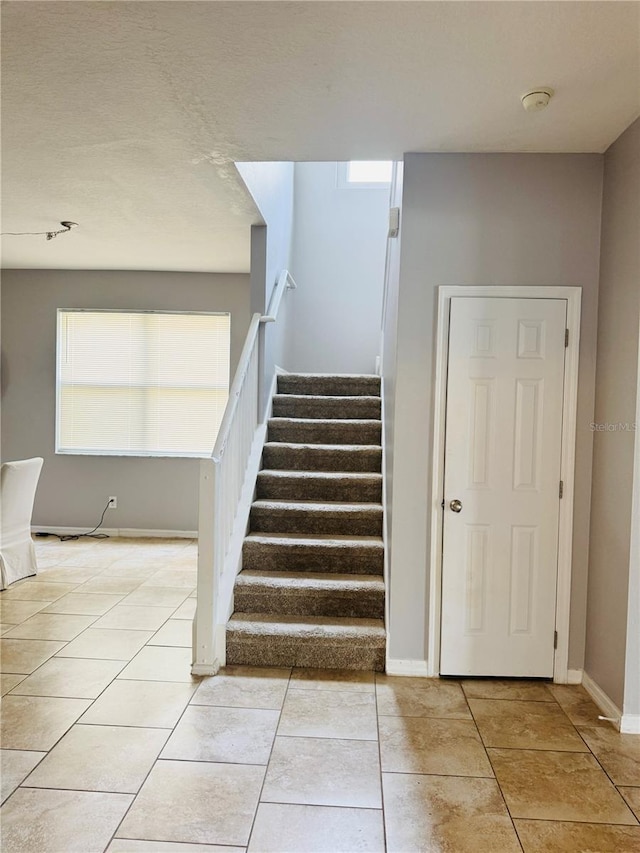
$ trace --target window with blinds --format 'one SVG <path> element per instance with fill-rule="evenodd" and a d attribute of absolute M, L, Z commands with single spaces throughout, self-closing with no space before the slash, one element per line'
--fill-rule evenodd
<path fill-rule="evenodd" d="M 186 313 L 83 310 L 58 310 L 56 452 L 74 454 L 152 456 L 206 456 L 212 452 L 228 397 L 229 385 L 230 315 L 226 313 Z"/>

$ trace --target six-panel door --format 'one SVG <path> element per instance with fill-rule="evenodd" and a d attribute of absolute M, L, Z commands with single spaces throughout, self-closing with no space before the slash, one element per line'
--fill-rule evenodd
<path fill-rule="evenodd" d="M 553 673 L 564 361 L 565 351 L 566 300 L 477 297 L 452 297 L 451 301 L 446 420 L 441 643 L 441 674 L 455 675 L 552 677 Z"/>

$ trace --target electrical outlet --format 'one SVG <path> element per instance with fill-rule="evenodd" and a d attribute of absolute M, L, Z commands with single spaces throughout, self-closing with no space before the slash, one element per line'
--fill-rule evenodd
<path fill-rule="evenodd" d="M 115 509 L 117 508 L 117 497 L 115 496 L 110 496 L 108 499 L 108 508 Z"/>

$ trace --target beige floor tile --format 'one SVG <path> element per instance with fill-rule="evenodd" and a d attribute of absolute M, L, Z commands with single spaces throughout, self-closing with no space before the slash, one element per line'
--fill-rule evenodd
<path fill-rule="evenodd" d="M 625 785 L 636 786 L 640 784 L 640 736 L 633 734 L 621 734 L 610 726 L 604 727 L 581 727 L 578 730 L 608 775 L 616 785 Z"/>
<path fill-rule="evenodd" d="M 507 748 L 586 752 L 587 748 L 566 715 L 556 703 L 521 701 L 478 699 L 469 699 L 469 705 L 482 738 L 486 746 Z"/>
<path fill-rule="evenodd" d="M 553 702 L 554 698 L 546 683 L 526 681 L 490 679 L 473 679 L 471 680 L 463 680 L 461 683 L 467 698 L 477 698 Z"/>
<path fill-rule="evenodd" d="M 357 692 L 374 693 L 375 689 L 374 673 L 369 671 L 341 670 L 327 670 L 307 668 L 294 668 L 291 674 L 290 689 L 323 690 Z"/>
<path fill-rule="evenodd" d="M 282 709 L 278 732 L 279 736 L 334 738 L 377 741 L 377 721 L 374 695 L 365 693 L 291 690 L 287 695 Z"/>
<path fill-rule="evenodd" d="M 102 725 L 138 726 L 152 728 L 171 728 L 175 726 L 193 694 L 195 685 L 174 682 L 132 681 L 118 679 L 107 687 L 82 718 L 80 722 Z"/>
<path fill-rule="evenodd" d="M 102 569 L 95 567 L 65 566 L 57 566 L 53 568 L 46 568 L 38 574 L 44 582 L 69 583 L 76 585 L 83 585 L 92 578 L 97 576 Z"/>
<path fill-rule="evenodd" d="M 91 704 L 89 700 L 77 699 L 8 695 L 3 698 L 0 709 L 0 742 L 5 749 L 39 750 L 49 750 Z"/>
<path fill-rule="evenodd" d="M 186 647 L 191 648 L 192 644 L 193 629 L 192 622 L 188 620 L 176 619 L 170 619 L 160 628 L 149 642 L 148 645 Z"/>
<path fill-rule="evenodd" d="M 93 593 L 71 593 L 59 599 L 52 604 L 47 606 L 45 612 L 49 613 L 91 615 L 99 616 L 104 614 L 123 599 L 123 595 L 112 595 Z"/>
<path fill-rule="evenodd" d="M 105 575 L 99 575 L 92 578 L 85 583 L 77 591 L 81 593 L 92 593 L 115 594 L 127 595 L 139 587 L 141 582 L 141 578 L 113 577 Z"/>
<path fill-rule="evenodd" d="M 188 648 L 168 647 L 151 647 L 147 646 L 141 650 L 126 668 L 122 672 L 119 677 L 124 679 L 168 681 L 184 682 L 197 684 L 200 680 L 191 676 L 192 649 Z"/>
<path fill-rule="evenodd" d="M 479 735 L 473 722 L 461 720 L 446 720 L 417 717 L 379 717 L 379 729 L 382 771 L 392 772 L 466 776 L 490 777 L 494 775 Z"/>
<path fill-rule="evenodd" d="M 4 624 L 0 624 L 0 636 L 6 634 L 17 626 L 14 624 L 9 624 L 5 623 Z"/>
<path fill-rule="evenodd" d="M 3 696 L 15 687 L 27 677 L 25 674 L 3 673 L 0 676 L 0 696 Z"/>
<path fill-rule="evenodd" d="M 264 775 L 264 768 L 255 766 L 178 761 L 157 761 L 118 831 L 120 837 L 241 846 L 247 845 Z"/>
<path fill-rule="evenodd" d="M 192 621 L 195 615 L 197 601 L 193 598 L 188 598 L 177 608 L 173 614 L 172 619 L 188 620 Z"/>
<path fill-rule="evenodd" d="M 32 674 L 22 681 L 14 690 L 16 695 L 26 695 L 94 699 L 108 686 L 126 664 L 126 661 L 99 660 L 53 657 L 47 661 Z"/>
<path fill-rule="evenodd" d="M 111 542 L 106 545 L 111 555 L 116 557 L 109 564 L 108 568 L 113 569 L 117 569 L 127 566 L 134 568 L 139 568 L 152 569 L 157 572 L 162 558 L 159 552 L 154 548 L 148 548 L 132 547 L 130 544 L 119 547 Z"/>
<path fill-rule="evenodd" d="M 9 639 L 5 637 L 0 640 L 0 668 L 2 672 L 7 673 L 30 674 L 45 661 L 64 647 L 64 643 L 44 640 Z"/>
<path fill-rule="evenodd" d="M 282 853 L 289 850 L 298 853 L 324 853 L 340 851 L 360 851 L 372 853 L 380 853 L 385 850 L 382 811 L 370 809 L 341 808 L 288 804 L 260 803 L 248 849 L 250 853 Z"/>
<path fill-rule="evenodd" d="M 499 783 L 512 817 L 546 820 L 575 821 L 601 823 L 635 824 L 636 820 L 617 791 L 592 755 L 566 752 L 546 752 L 534 750 L 488 749 L 489 754 Z"/>
<path fill-rule="evenodd" d="M 0 593 L 0 622 L 14 624 L 19 624 L 36 613 L 44 609 L 47 605 L 47 601 L 12 601 L 3 599 L 4 593 Z"/>
<path fill-rule="evenodd" d="M 113 563 L 107 568 L 102 571 L 102 577 L 121 578 L 126 578 L 127 580 L 136 579 L 139 584 L 155 573 L 157 569 L 156 565 L 151 565 L 147 562 L 142 564 L 132 564 L 128 562 L 117 561 Z"/>
<path fill-rule="evenodd" d="M 197 566 L 197 559 L 198 555 L 197 545 L 193 548 L 183 548 L 167 555 L 168 562 L 171 566 L 190 567 L 195 569 Z"/>
<path fill-rule="evenodd" d="M 41 561 L 60 563 L 77 558 L 80 553 L 83 555 L 83 559 L 91 552 L 93 543 L 86 542 L 71 544 L 66 544 L 49 539 L 47 542 L 36 540 L 35 544 L 38 566 Z"/>
<path fill-rule="evenodd" d="M 380 769 L 377 744 L 369 741 L 337 740 L 313 738 L 276 737 L 261 798 L 262 802 L 295 803 L 305 805 L 322 805 L 377 809 L 381 808 Z"/>
<path fill-rule="evenodd" d="M 61 789 L 86 790 L 121 793 L 137 793 L 163 747 L 169 734 L 169 730 L 75 724 L 31 774 L 25 782 L 25 786 Z"/>
<path fill-rule="evenodd" d="M 41 549 L 36 546 L 36 560 L 38 568 L 38 572 L 41 572 L 45 569 L 57 566 L 60 561 L 56 556 L 54 556 L 50 549 Z"/>
<path fill-rule="evenodd" d="M 429 683 L 455 684 L 460 685 L 461 681 L 456 678 L 435 678 L 419 676 L 404 676 L 386 675 L 385 673 L 375 672 L 375 681 L 376 685 L 397 685 L 419 689 L 428 687 Z"/>
<path fill-rule="evenodd" d="M 102 853 L 133 799 L 131 795 L 21 788 L 6 802 L 1 811 L 3 853 L 79 853 Z"/>
<path fill-rule="evenodd" d="M 214 845 L 209 845 L 174 842 L 164 842 L 120 839 L 114 839 L 107 849 L 106 853 L 244 853 L 245 848 Z"/>
<path fill-rule="evenodd" d="M 25 582 L 14 586 L 2 593 L 4 599 L 8 601 L 17 600 L 32 600 L 52 602 L 69 593 L 76 588 L 76 584 L 56 583 L 50 583 L 45 581 L 35 580 L 29 580 Z"/>
<path fill-rule="evenodd" d="M 109 567 L 104 570 L 104 574 L 114 576 L 119 575 L 122 577 L 128 576 L 133 578 L 138 577 L 145 580 L 155 574 L 162 566 L 162 557 L 158 554 L 142 554 L 136 555 L 130 552 L 128 555 L 124 554 L 113 561 Z"/>
<path fill-rule="evenodd" d="M 60 641 L 70 641 L 94 622 L 96 617 L 88 616 L 39 613 L 31 617 L 5 635 L 11 638 L 36 639 Z"/>
<path fill-rule="evenodd" d="M 125 598 L 122 603 L 126 605 L 131 605 L 149 607 L 166 607 L 177 608 L 189 595 L 190 589 L 169 588 L 159 587 L 143 587 L 141 586 Z"/>
<path fill-rule="evenodd" d="M 280 668 L 230 666 L 220 670 L 216 676 L 203 679 L 192 700 L 192 704 L 279 710 L 282 707 L 289 682 L 290 669 Z"/>
<path fill-rule="evenodd" d="M 64 567 L 69 567 L 73 568 L 78 567 L 82 568 L 89 565 L 96 570 L 105 570 L 115 559 L 112 554 L 104 553 L 100 553 L 97 548 L 88 548 L 65 559 L 60 563 Z"/>
<path fill-rule="evenodd" d="M 377 682 L 376 687 L 378 713 L 382 715 L 418 717 L 429 717 L 451 719 L 472 719 L 465 697 L 459 684 L 436 679 L 423 679 L 419 686 L 403 685 L 403 678 L 392 678 Z"/>
<path fill-rule="evenodd" d="M 162 569 L 156 572 L 143 582 L 142 588 L 155 587 L 166 588 L 175 588 L 186 589 L 190 592 L 197 586 L 197 572 L 193 569 Z"/>
<path fill-rule="evenodd" d="M 453 853 L 519 853 L 520 846 L 498 786 L 494 780 L 486 779 L 383 773 L 383 783 L 387 850 L 391 853 L 409 853 L 413 851 L 449 851 Z"/>
<path fill-rule="evenodd" d="M 535 820 L 523 820 L 517 819 L 515 825 L 525 853 L 589 853 L 637 853 L 640 849 L 640 827 L 617 826 L 598 824 L 580 824 L 569 822 L 554 822 Z"/>
<path fill-rule="evenodd" d="M 95 628 L 124 629 L 153 631 L 157 631 L 162 625 L 173 613 L 173 608 L 117 605 L 94 624 Z"/>
<path fill-rule="evenodd" d="M 47 753 L 44 752 L 2 749 L 0 753 L 0 803 L 5 801 L 10 794 L 14 791 L 29 774 L 38 763 Z"/>
<path fill-rule="evenodd" d="M 618 789 L 636 816 L 640 821 L 640 787 L 619 787 Z"/>
<path fill-rule="evenodd" d="M 549 689 L 555 698 L 574 725 L 601 726 L 607 727 L 610 725 L 605 721 L 598 720 L 598 716 L 602 713 L 585 690 L 581 685 L 572 685 L 550 684 Z"/>
<path fill-rule="evenodd" d="M 153 635 L 152 631 L 125 630 L 89 628 L 68 644 L 59 652 L 58 657 L 69 657 L 120 660 L 131 660 L 144 645 Z"/>
<path fill-rule="evenodd" d="M 267 764 L 278 724 L 279 712 L 271 710 L 214 707 L 192 705 L 186 709 L 162 753 L 162 758 L 185 760 L 235 763 L 261 765 Z"/>

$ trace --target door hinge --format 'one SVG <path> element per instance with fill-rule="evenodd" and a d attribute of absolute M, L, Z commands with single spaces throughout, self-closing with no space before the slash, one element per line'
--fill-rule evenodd
<path fill-rule="evenodd" d="M 563 498 L 564 488 L 564 484 L 562 480 L 560 480 L 559 487 L 559 498 L 561 499 Z"/>
<path fill-rule="evenodd" d="M 556 631 L 554 631 L 554 650 L 557 649 L 558 645 L 558 632 Z"/>
<path fill-rule="evenodd" d="M 569 343 L 569 330 L 567 327 L 565 330 L 565 344 L 564 342 L 565 348 L 568 347 Z"/>

